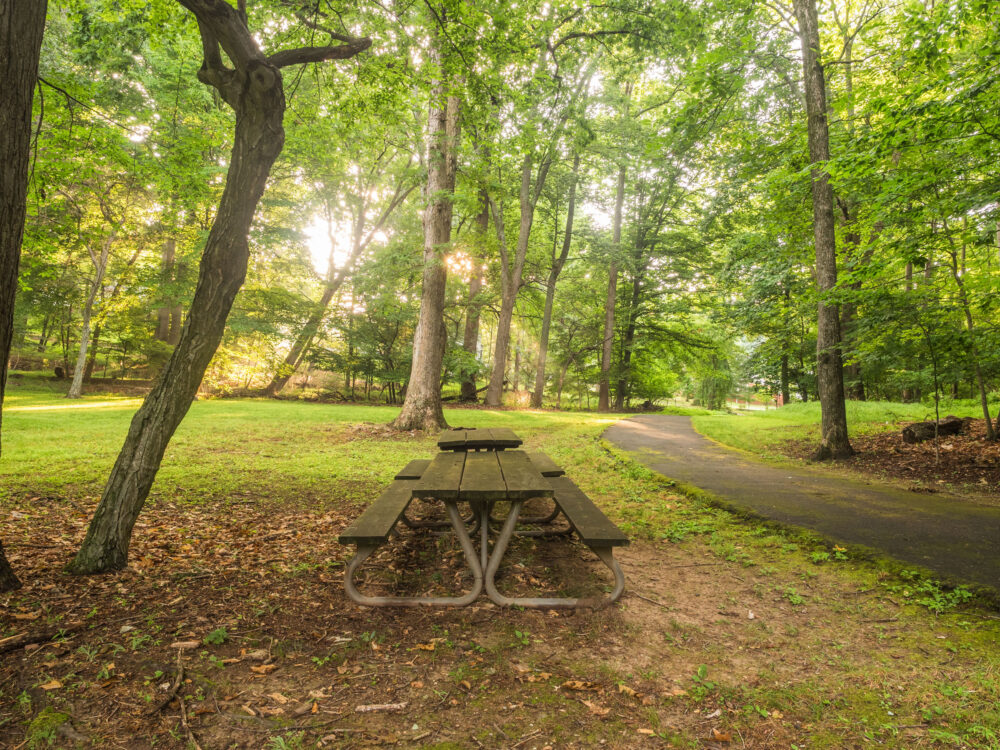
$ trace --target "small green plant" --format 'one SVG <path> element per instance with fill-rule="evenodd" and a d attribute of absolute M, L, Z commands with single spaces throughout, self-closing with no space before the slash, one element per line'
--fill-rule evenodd
<path fill-rule="evenodd" d="M 805 598 L 797 592 L 795 588 L 790 586 L 785 588 L 783 595 L 793 606 L 799 606 L 805 603 Z"/>
<path fill-rule="evenodd" d="M 296 732 L 285 736 L 272 738 L 268 744 L 269 750 L 297 750 L 304 747 L 304 740 L 305 734 L 302 732 Z"/>
<path fill-rule="evenodd" d="M 527 631 L 514 630 L 514 635 L 518 642 L 523 646 L 528 646 L 530 643 L 530 633 Z"/>
<path fill-rule="evenodd" d="M 974 595 L 966 587 L 960 586 L 949 589 L 936 580 L 922 579 L 918 571 L 903 571 L 898 575 L 905 583 L 887 585 L 888 589 L 938 614 L 957 607 L 971 599 Z"/>
<path fill-rule="evenodd" d="M 222 645 L 228 640 L 228 634 L 225 627 L 221 627 L 215 629 L 208 634 L 202 641 L 207 645 Z"/>
<path fill-rule="evenodd" d="M 702 700 L 716 688 L 716 683 L 707 679 L 708 671 L 707 666 L 703 664 L 697 668 L 696 672 L 691 678 L 693 686 L 689 693 L 694 700 L 699 702 Z"/>

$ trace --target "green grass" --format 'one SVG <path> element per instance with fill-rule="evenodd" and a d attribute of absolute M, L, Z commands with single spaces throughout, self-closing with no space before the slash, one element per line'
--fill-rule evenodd
<path fill-rule="evenodd" d="M 781 445 L 790 440 L 809 439 L 818 442 L 820 434 L 820 406 L 818 402 L 790 404 L 781 408 L 719 416 L 697 415 L 691 420 L 697 431 L 719 442 L 754 453 L 771 457 L 779 457 Z M 846 406 L 850 434 L 867 434 L 894 429 L 898 423 L 934 419 L 934 407 L 919 403 L 872 402 L 849 401 Z M 982 412 L 978 405 L 968 401 L 941 402 L 941 417 L 948 415 L 982 417 Z"/>
<path fill-rule="evenodd" d="M 877 562 L 857 560 L 808 535 L 742 520 L 698 500 L 678 494 L 675 487 L 601 441 L 603 430 L 622 415 L 454 409 L 445 412 L 452 426 L 511 427 L 525 440 L 526 448 L 545 450 L 632 538 L 645 566 L 657 567 L 656 551 L 673 556 L 674 565 L 692 576 L 691 586 L 664 590 L 647 580 L 644 597 L 665 601 L 624 637 L 657 644 L 654 661 L 679 679 L 706 664 L 705 676 L 681 681 L 687 697 L 663 698 L 679 716 L 725 704 L 732 724 L 750 732 L 764 720 L 762 712 L 779 708 L 813 747 L 860 744 L 863 724 L 885 747 L 913 747 L 910 735 L 895 736 L 896 725 L 919 725 L 957 737 L 956 746 L 989 747 L 997 731 L 1000 690 L 996 624 L 990 615 L 949 602 L 949 591 L 904 580 Z M 225 512 L 225 500 L 248 495 L 252 501 L 341 505 L 368 502 L 402 464 L 435 451 L 433 436 L 388 433 L 379 428 L 398 412 L 395 408 L 249 400 L 196 401 L 171 443 L 150 499 L 205 505 L 205 512 Z M 32 495 L 48 494 L 71 502 L 85 497 L 92 504 L 110 470 L 138 401 L 97 394 L 68 403 L 57 385 L 27 380 L 13 382 L 3 421 L 4 454 L 0 462 L 0 508 L 29 506 Z M 819 410 L 811 404 L 746 416 L 698 416 L 695 420 L 770 431 L 814 429 Z M 879 420 L 921 418 L 920 406 L 863 404 L 852 407 L 853 424 L 875 427 Z M 502 659 L 507 661 L 514 630 L 542 631 L 537 620 L 500 620 L 497 625 L 476 625 L 477 638 L 504 640 Z M 569 675 L 586 679 L 630 669 L 629 665 L 582 649 L 579 670 Z M 662 730 L 682 746 L 699 746 L 705 735 L 702 729 L 670 729 L 667 713 Z M 804 659 L 812 677 L 790 682 L 776 670 L 786 658 Z M 524 636 L 514 644 L 528 662 L 536 658 L 534 637 Z M 510 701 L 513 693 L 484 694 L 484 713 Z M 691 622 L 684 611 L 711 596 L 706 618 Z M 582 710 L 578 701 L 545 688 L 544 695 L 573 710 Z M 590 620 L 576 615 L 559 628 L 567 638 Z M 594 725 L 595 737 L 620 738 L 622 729 Z M 872 623 L 885 623 L 885 645 L 872 642 Z M 746 619 L 750 609 L 773 611 L 773 618 Z M 626 596 L 622 611 L 649 605 Z M 538 686 L 517 687 L 522 701 Z M 735 636 L 742 656 L 730 661 Z"/>
<path fill-rule="evenodd" d="M 322 497 L 334 485 L 352 501 L 368 501 L 372 489 L 391 480 L 396 470 L 413 458 L 424 457 L 434 446 L 434 438 L 404 434 L 387 439 L 378 428 L 396 417 L 397 407 L 329 405 L 287 401 L 237 399 L 196 401 L 169 444 L 150 499 L 167 497 L 189 501 L 247 494 L 283 499 Z M 11 379 L 4 405 L 3 455 L 0 461 L 0 500 L 19 494 L 87 496 L 99 494 L 124 440 L 131 417 L 142 399 L 95 394 L 74 402 L 64 399 L 65 385 L 31 379 Z M 495 411 L 459 409 L 445 411 L 451 426 L 511 427 L 532 447 L 543 443 L 558 462 L 581 433 L 594 437 L 620 416 L 575 413 Z"/>

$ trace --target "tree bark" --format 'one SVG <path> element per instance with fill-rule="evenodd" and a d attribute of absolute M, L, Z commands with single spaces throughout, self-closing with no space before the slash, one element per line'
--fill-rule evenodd
<path fill-rule="evenodd" d="M 443 315 L 447 272 L 443 254 L 450 247 L 459 132 L 459 100 L 446 92 L 451 88 L 444 73 L 434 85 L 429 110 L 428 170 L 425 197 L 427 204 L 423 217 L 424 233 L 424 263 L 420 312 L 414 339 L 411 372 L 401 413 L 390 425 L 397 430 L 426 430 L 435 431 L 448 427 L 443 414 L 441 395 L 441 370 L 446 339 Z M 445 44 L 437 30 L 430 55 L 439 66 L 442 61 L 441 48 Z"/>
<path fill-rule="evenodd" d="M 463 340 L 463 348 L 473 358 L 477 357 L 481 306 L 477 300 L 482 288 L 482 274 L 479 266 L 480 260 L 476 255 L 472 259 L 473 266 L 468 295 L 468 301 Z M 485 242 L 489 221 L 489 201 L 485 191 L 481 191 L 481 211 L 477 217 L 478 233 L 479 242 Z M 477 397 L 477 391 L 475 374 L 471 373 L 461 382 L 460 391 L 460 400 L 464 402 L 474 402 Z"/>
<path fill-rule="evenodd" d="M 94 267 L 95 275 L 82 312 L 82 321 L 78 355 L 71 384 L 66 397 L 72 399 L 80 398 L 82 394 L 82 387 L 86 371 L 88 348 L 90 344 L 91 334 L 90 326 L 94 303 L 103 283 L 105 274 L 109 260 L 110 249 L 114 239 L 114 229 L 104 241 L 99 256 L 88 247 Z"/>
<path fill-rule="evenodd" d="M 604 322 L 600 374 L 598 411 L 605 412 L 610 411 L 610 374 L 614 335 L 616 294 L 618 277 L 617 256 L 610 262 L 608 288 L 605 303 L 605 318 Z M 619 169 L 613 223 L 613 252 L 617 254 L 620 248 L 626 170 L 623 164 Z"/>
<path fill-rule="evenodd" d="M 311 60 L 312 49 L 282 51 L 268 58 L 262 54 L 241 13 L 223 0 L 180 0 L 197 18 L 203 42 L 204 61 L 197 77 L 215 88 L 236 113 L 234 143 L 226 185 L 202 257 L 198 282 L 181 337 L 158 380 L 134 416 L 123 447 L 117 459 L 80 551 L 66 569 L 74 575 L 107 572 L 125 568 L 132 530 L 154 480 L 168 442 L 192 403 L 205 371 L 219 345 L 232 303 L 245 277 L 249 255 L 248 234 L 259 199 L 265 189 L 270 170 L 284 144 L 283 116 L 285 105 L 280 66 Z M 350 57 L 370 46 L 369 40 L 355 40 L 342 46 L 327 48 L 328 59 Z M 236 68 L 224 67 L 220 45 Z"/>
<path fill-rule="evenodd" d="M 27 183 L 30 152 L 32 104 L 47 6 L 46 0 L 0 0 L 0 408 L 2 404 L 7 376 L 7 367 L 13 335 L 14 302 L 18 284 L 18 270 L 26 210 Z M 20 588 L 20 582 L 10 566 L 0 542 L 0 593 Z"/>
<path fill-rule="evenodd" d="M 557 281 L 566 262 L 571 245 L 575 213 L 576 193 L 580 160 L 580 154 L 575 153 L 568 197 L 566 224 L 560 254 L 553 261 L 547 280 L 546 295 L 539 344 L 539 351 L 535 378 L 534 391 L 531 398 L 531 407 L 540 408 L 543 403 L 546 364 L 552 313 Z"/>
<path fill-rule="evenodd" d="M 812 170 L 812 190 L 817 282 L 820 294 L 817 319 L 817 388 L 821 405 L 821 443 L 813 457 L 818 460 L 847 457 L 853 454 L 848 435 L 842 363 L 839 312 L 836 304 L 826 301 L 837 284 L 837 270 L 834 219 L 834 199 L 828 173 L 819 164 L 828 161 L 830 157 L 824 70 L 821 62 L 817 11 L 814 0 L 794 0 L 794 8 L 798 23 L 802 50 L 809 150 L 810 158 L 815 166 Z"/>

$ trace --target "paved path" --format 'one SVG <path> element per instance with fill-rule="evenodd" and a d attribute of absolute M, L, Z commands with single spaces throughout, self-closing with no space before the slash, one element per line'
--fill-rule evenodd
<path fill-rule="evenodd" d="M 774 520 L 812 529 L 835 541 L 859 544 L 881 550 L 902 561 L 924 566 L 948 578 L 981 584 L 1000 590 L 1000 508 L 975 504 L 944 493 L 922 494 L 796 467 L 788 468 L 756 462 L 741 452 L 725 448 L 695 432 L 687 416 L 645 415 L 618 422 L 605 432 L 605 438 L 635 455 L 642 464 L 672 479 L 707 491 L 734 505 Z"/>

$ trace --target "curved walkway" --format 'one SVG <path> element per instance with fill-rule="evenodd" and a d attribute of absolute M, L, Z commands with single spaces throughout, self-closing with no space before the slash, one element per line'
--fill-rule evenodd
<path fill-rule="evenodd" d="M 676 481 L 703 489 L 727 502 L 770 519 L 814 530 L 833 540 L 872 547 L 902 561 L 931 569 L 946 578 L 984 585 L 1000 591 L 1000 508 L 977 505 L 945 493 L 922 494 L 796 467 L 789 468 L 756 462 L 741 452 L 727 449 L 695 432 L 688 416 L 646 415 L 620 421 L 606 430 L 604 437 L 630 453 L 645 466 Z"/>

